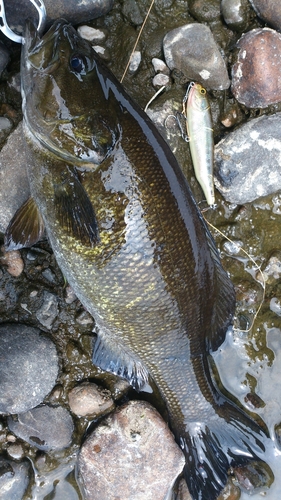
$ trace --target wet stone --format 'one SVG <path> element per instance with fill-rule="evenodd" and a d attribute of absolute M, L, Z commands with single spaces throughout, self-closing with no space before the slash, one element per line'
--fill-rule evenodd
<path fill-rule="evenodd" d="M 48 329 L 51 329 L 52 325 L 56 318 L 58 314 L 58 298 L 54 295 L 49 292 L 45 291 L 43 293 L 43 301 L 42 305 L 38 311 L 37 310 L 36 316 L 40 323 Z"/>
<path fill-rule="evenodd" d="M 245 29 L 248 25 L 250 20 L 251 10 L 248 0 L 221 0 L 221 12 L 224 19 L 229 28 L 234 30 L 241 31 Z"/>
<path fill-rule="evenodd" d="M 254 119 L 231 132 L 215 146 L 215 185 L 228 202 L 238 204 L 244 204 L 266 195 L 271 194 L 281 189 L 280 152 L 281 154 L 281 112 L 274 115 L 268 116 L 264 116 Z"/>
<path fill-rule="evenodd" d="M 141 62 L 141 52 L 139 51 L 134 51 L 131 57 L 131 58 L 128 70 L 131 73 L 135 73 L 138 69 Z"/>
<path fill-rule="evenodd" d="M 113 7 L 114 0 L 84 0 L 80 2 L 73 0 L 55 2 L 52 0 L 44 0 L 47 14 L 47 22 L 49 26 L 55 19 L 63 18 L 75 25 L 92 20 L 106 14 Z M 5 3 L 7 22 L 11 28 L 19 32 L 23 32 L 23 21 L 30 17 L 36 21 L 37 19 L 36 9 L 32 6 L 31 2 L 26 2 L 26 0 L 12 0 Z"/>
<path fill-rule="evenodd" d="M 1 188 L 0 205 L 0 231 L 4 232 L 8 225 L 12 217 L 16 211 L 29 196 L 30 194 L 29 186 L 26 169 L 26 163 L 25 146 L 22 129 L 22 123 L 16 129 L 9 137 L 7 142 L 0 152 L 0 184 Z"/>
<path fill-rule="evenodd" d="M 79 416 L 87 416 L 90 418 L 96 418 L 106 414 L 112 411 L 115 406 L 109 391 L 102 388 L 93 383 L 85 382 L 71 389 L 68 396 L 70 409 L 73 413 Z"/>
<path fill-rule="evenodd" d="M 152 58 L 152 63 L 155 73 L 163 73 L 167 75 L 171 74 L 169 69 L 163 60 L 158 58 Z"/>
<path fill-rule="evenodd" d="M 274 477 L 272 472 L 269 466 L 264 462 L 254 462 L 254 461 L 244 466 L 234 468 L 234 474 L 238 482 L 241 489 L 251 495 L 252 494 L 266 491 L 274 481 Z"/>
<path fill-rule="evenodd" d="M 152 83 L 155 88 L 156 88 L 168 85 L 170 81 L 170 80 L 169 76 L 161 73 L 159 73 L 153 78 Z"/>
<path fill-rule="evenodd" d="M 183 73 L 188 80 L 192 80 L 200 82 L 208 89 L 216 89 L 220 90 L 229 88 L 230 83 L 226 66 L 218 46 L 209 27 L 205 25 L 197 23 L 191 23 L 175 29 L 167 33 L 163 41 L 163 46 L 166 63 L 171 70 L 175 68 Z"/>
<path fill-rule="evenodd" d="M 20 463 L 0 457 L 0 482 L 1 500 L 15 500 L 24 498 L 24 494 L 27 488 L 29 481 L 29 477 L 31 473 L 31 467 L 29 462 L 25 461 Z"/>
<path fill-rule="evenodd" d="M 258 15 L 260 17 L 274 28 L 280 31 L 281 27 L 281 2 L 274 0 L 250 0 L 251 4 Z"/>
<path fill-rule="evenodd" d="M 102 42 L 106 39 L 106 35 L 104 31 L 99 29 L 94 28 L 86 25 L 82 25 L 77 28 L 77 30 L 80 36 L 85 39 L 91 42 L 98 43 Z"/>
<path fill-rule="evenodd" d="M 220 11 L 220 0 L 208 0 L 206 3 L 206 0 L 190 0 L 188 6 L 190 14 L 197 20 L 202 23 L 207 22 L 211 22 L 217 20 L 219 20 L 221 12 Z"/>
<path fill-rule="evenodd" d="M 0 249 L 1 252 L 0 257 L 0 263 L 6 267 L 10 275 L 16 277 L 20 276 L 24 268 L 24 263 L 20 253 L 18 250 L 10 251 L 6 251 L 4 246 L 3 245 Z"/>
<path fill-rule="evenodd" d="M 16 416 L 16 417 L 8 417 L 8 427 L 14 434 L 28 443 L 42 451 L 61 450 L 70 446 L 72 439 L 72 435 L 74 427 L 72 418 L 68 410 L 60 406 L 56 407 L 45 405 L 33 409 L 29 411 Z"/>
<path fill-rule="evenodd" d="M 252 30 L 241 37 L 237 44 L 239 51 L 236 62 L 232 68 L 232 91 L 237 100 L 241 103 L 250 108 L 263 108 L 275 103 L 281 101 L 281 34 L 269 28 L 260 28 Z"/>
<path fill-rule="evenodd" d="M 52 389 L 55 384 L 58 373 L 58 358 L 55 346 L 51 340 L 41 333 L 39 329 L 19 324 L 1 324 L 0 329 L 0 413 L 6 414 L 11 413 L 13 414 L 23 412 L 32 408 L 41 403 L 45 397 Z"/>
<path fill-rule="evenodd" d="M 78 473 L 85 490 L 85 500 L 95 498 L 102 500 L 115 500 L 117 491 L 119 498 L 134 500 L 162 500 L 184 466 L 184 457 L 167 426 L 154 408 L 147 403 L 138 401 L 131 401 L 101 423 L 86 440 L 82 446 L 78 460 Z"/>

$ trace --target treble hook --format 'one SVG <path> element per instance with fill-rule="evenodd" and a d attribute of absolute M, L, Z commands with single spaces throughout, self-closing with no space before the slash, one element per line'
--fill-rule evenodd
<path fill-rule="evenodd" d="M 24 43 L 24 37 L 19 35 L 12 31 L 7 22 L 5 13 L 4 0 L 0 0 L 0 29 L 4 35 L 14 42 L 19 43 Z M 44 27 L 46 19 L 46 11 L 45 6 L 42 0 L 30 0 L 36 9 L 39 17 L 37 31 L 39 31 Z"/>

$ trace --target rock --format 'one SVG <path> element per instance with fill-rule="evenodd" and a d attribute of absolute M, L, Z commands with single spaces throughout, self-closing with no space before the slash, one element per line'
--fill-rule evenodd
<path fill-rule="evenodd" d="M 275 103 L 281 101 L 281 34 L 269 28 L 259 28 L 250 31 L 242 36 L 237 44 L 240 50 L 238 54 L 236 63 L 232 66 L 232 91 L 236 99 L 241 103 L 250 108 L 263 108 Z"/>
<path fill-rule="evenodd" d="M 38 310 L 36 314 L 36 316 L 40 323 L 48 329 L 51 329 L 52 325 L 56 318 L 58 314 L 58 301 L 57 296 L 54 295 L 47 291 L 43 291 L 43 302 L 41 306 Z"/>
<path fill-rule="evenodd" d="M 5 250 L 5 246 L 3 245 L 0 249 L 1 252 L 0 257 L 0 263 L 5 266 L 7 266 L 7 270 L 12 276 L 16 277 L 20 276 L 24 268 L 24 263 L 20 253 L 18 250 L 11 251 L 7 251 Z"/>
<path fill-rule="evenodd" d="M 61 450 L 70 446 L 72 439 L 72 435 L 74 428 L 72 418 L 68 410 L 60 406 L 55 407 L 46 405 L 38 407 L 14 417 L 8 417 L 8 427 L 14 434 L 28 443 L 42 451 Z"/>
<path fill-rule="evenodd" d="M 52 389 L 55 384 L 58 373 L 58 358 L 55 346 L 52 341 L 41 333 L 38 329 L 19 324 L 1 324 L 0 329 L 0 413 L 6 414 L 11 413 L 13 414 L 23 412 L 41 403 L 45 397 Z"/>
<path fill-rule="evenodd" d="M 185 480 L 183 479 L 181 479 L 179 483 L 177 495 L 176 500 L 192 500 L 192 498 L 190 494 Z"/>
<path fill-rule="evenodd" d="M 78 2 L 75 0 L 61 1 L 55 2 L 52 0 L 44 0 L 47 14 L 47 25 L 49 25 L 55 20 L 59 18 L 63 18 L 75 25 L 88 21 L 106 14 L 113 7 L 114 0 L 85 0 Z M 30 17 L 37 20 L 37 12 L 30 2 L 26 2 L 26 0 L 12 0 L 5 5 L 7 21 L 10 27 L 20 33 L 23 32 L 23 28 L 25 20 Z"/>
<path fill-rule="evenodd" d="M 229 28 L 238 31 L 242 31 L 248 27 L 250 21 L 251 11 L 250 6 L 248 0 L 221 0 L 221 12 L 224 19 Z"/>
<path fill-rule="evenodd" d="M 169 69 L 163 60 L 158 58 L 152 58 L 152 64 L 154 68 L 155 73 L 163 73 L 167 75 L 171 74 Z"/>
<path fill-rule="evenodd" d="M 166 63 L 171 70 L 175 68 L 181 71 L 188 80 L 192 80 L 200 82 L 208 89 L 216 89 L 220 90 L 229 88 L 230 83 L 226 66 L 209 27 L 205 25 L 197 23 L 191 23 L 175 29 L 167 33 L 163 41 L 163 46 Z"/>
<path fill-rule="evenodd" d="M 261 461 L 253 461 L 246 465 L 234 468 L 234 474 L 236 478 L 239 483 L 239 487 L 250 495 L 263 491 L 271 486 L 274 480 L 274 476 L 269 466 L 265 462 Z"/>
<path fill-rule="evenodd" d="M 280 2 L 276 2 L 276 0 L 250 0 L 251 3 L 258 16 L 262 18 L 266 22 L 270 24 L 274 29 L 281 30 L 281 6 Z"/>
<path fill-rule="evenodd" d="M 182 452 L 176 444 L 170 431 L 156 410 L 147 403 L 139 401 L 131 401 L 101 423 L 86 440 L 82 446 L 78 460 L 78 473 L 84 487 L 85 499 L 97 498 L 101 500 L 116 500 L 116 491 L 119 498 L 134 500 L 163 500 L 167 492 L 181 471 L 185 462 Z"/>
<path fill-rule="evenodd" d="M 258 198 L 275 192 L 281 189 L 281 173 L 280 169 L 281 141 L 281 113 L 277 113 L 270 116 L 264 115 L 258 118 L 252 120 L 231 132 L 215 146 L 215 184 L 217 188 L 226 199 L 232 203 L 239 204 L 244 204 L 252 201 Z"/>
<path fill-rule="evenodd" d="M 106 37 L 106 33 L 102 30 L 91 27 L 86 25 L 82 25 L 77 28 L 77 30 L 81 37 L 91 42 L 98 43 L 105 41 Z"/>
<path fill-rule="evenodd" d="M 198 21 L 204 23 L 204 22 L 208 23 L 220 19 L 221 12 L 220 9 L 220 0 L 208 0 L 206 3 L 206 0 L 190 0 L 188 6 L 190 14 Z"/>
<path fill-rule="evenodd" d="M 96 418 L 106 414 L 112 411 L 115 406 L 109 391 L 102 388 L 93 383 L 85 382 L 71 389 L 68 396 L 70 409 L 73 413 L 79 416 L 87 416 L 90 418 Z"/>
<path fill-rule="evenodd" d="M 1 188 L 0 205 L 0 231 L 5 232 L 6 229 L 12 217 L 16 211 L 29 196 L 30 194 L 29 186 L 26 169 L 26 163 L 25 146 L 22 128 L 22 123 L 16 129 L 9 137 L 7 142 L 0 153 L 0 184 Z"/>
<path fill-rule="evenodd" d="M 169 84 L 170 80 L 169 76 L 161 73 L 157 73 L 159 74 L 155 75 L 152 81 L 153 86 L 157 88 L 159 87 L 166 86 Z"/>
<path fill-rule="evenodd" d="M 0 457 L 0 482 L 1 500 L 15 500 L 23 498 L 29 482 L 29 478 L 31 471 L 31 469 L 29 461 L 25 461 L 21 463 L 16 462 L 11 460 L 7 460 L 3 457 Z"/>
<path fill-rule="evenodd" d="M 131 57 L 129 67 L 128 69 L 130 73 L 135 73 L 139 67 L 139 66 L 141 62 L 141 52 L 139 51 L 134 51 Z"/>
<path fill-rule="evenodd" d="M 12 128 L 12 123 L 10 119 L 6 117 L 1 116 L 0 119 L 0 141 L 2 142 L 6 139 L 10 132 Z M 1 64 L 1 51 L 0 53 L 0 66 Z M 1 50 L 1 45 L 0 48 Z M 0 69 L 1 71 L 1 66 Z"/>

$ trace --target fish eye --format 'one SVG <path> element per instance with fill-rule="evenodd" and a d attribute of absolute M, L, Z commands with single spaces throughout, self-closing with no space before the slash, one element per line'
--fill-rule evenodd
<path fill-rule="evenodd" d="M 72 70 L 76 73 L 81 74 L 85 74 L 87 69 L 87 64 L 85 58 L 79 55 L 75 55 L 71 57 L 70 62 L 70 66 Z"/>
<path fill-rule="evenodd" d="M 204 94 L 205 96 L 206 92 L 205 88 L 201 87 L 200 92 L 203 96 Z"/>

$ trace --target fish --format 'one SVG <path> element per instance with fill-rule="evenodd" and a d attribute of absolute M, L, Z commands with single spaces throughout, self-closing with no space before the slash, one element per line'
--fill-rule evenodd
<path fill-rule="evenodd" d="M 44 36 L 40 37 L 30 20 L 26 25 L 21 66 L 23 110 L 28 172 L 31 196 L 17 212 L 6 229 L 5 244 L 8 250 L 33 245 L 42 237 L 44 227 L 61 271 L 79 299 L 95 320 L 97 338 L 92 356 L 93 363 L 103 369 L 127 380 L 135 390 L 149 393 L 158 391 L 167 409 L 169 424 L 186 458 L 184 473 L 193 500 L 214 500 L 226 484 L 229 468 L 262 457 L 269 438 L 266 427 L 218 390 L 210 355 L 223 343 L 228 328 L 232 323 L 235 306 L 234 286 L 221 263 L 215 243 L 197 206 L 187 182 L 171 150 L 146 113 L 137 105 L 87 41 L 82 39 L 72 25 L 62 19 L 56 21 Z"/>
<path fill-rule="evenodd" d="M 192 160 L 196 177 L 203 190 L 207 203 L 211 206 L 215 204 L 213 169 L 214 163 L 214 146 L 212 120 L 209 102 L 206 89 L 199 83 L 192 82 L 188 87 L 186 95 L 183 101 L 183 113 L 186 118 L 186 122 L 188 138 Z"/>

